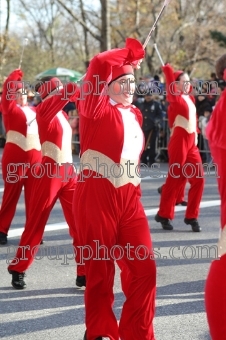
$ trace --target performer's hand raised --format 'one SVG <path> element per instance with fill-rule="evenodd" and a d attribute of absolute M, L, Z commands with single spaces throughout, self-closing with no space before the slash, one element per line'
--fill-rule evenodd
<path fill-rule="evenodd" d="M 126 46 L 125 46 L 128 50 L 128 61 L 132 63 L 135 61 L 138 61 L 144 58 L 145 54 L 145 51 L 142 45 L 138 40 L 131 38 L 127 38 L 126 41 Z"/>
<path fill-rule="evenodd" d="M 23 71 L 22 73 L 21 69 L 14 69 L 16 70 L 12 71 L 10 75 L 8 76 L 14 80 L 18 81 L 22 80 L 23 75 Z"/>
<path fill-rule="evenodd" d="M 164 73 L 170 70 L 171 72 L 172 70 L 172 66 L 168 63 L 163 66 L 161 66 L 162 70 Z"/>
<path fill-rule="evenodd" d="M 132 63 L 131 65 L 132 65 L 134 69 L 140 69 L 141 66 L 140 66 L 143 60 L 144 59 L 139 59 L 141 60 L 138 60 Z"/>

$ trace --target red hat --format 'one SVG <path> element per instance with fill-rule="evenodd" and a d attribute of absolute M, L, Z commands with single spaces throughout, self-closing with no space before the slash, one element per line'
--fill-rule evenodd
<path fill-rule="evenodd" d="M 113 66 L 112 69 L 112 78 L 109 84 L 109 85 L 114 81 L 119 78 L 125 75 L 130 74 L 134 75 L 134 70 L 132 66 L 128 64 L 129 65 L 124 65 L 120 67 L 116 66 Z"/>
<path fill-rule="evenodd" d="M 44 97 L 45 98 L 55 90 L 60 88 L 58 87 L 62 86 L 63 88 L 63 85 L 59 79 L 55 77 L 54 77 L 49 80 L 42 83 L 40 87 L 39 86 L 38 91 L 43 101 Z"/>
<path fill-rule="evenodd" d="M 179 71 L 174 72 L 174 77 L 175 81 L 178 81 L 178 79 L 180 76 L 181 75 L 185 72 L 181 70 L 177 70 Z"/>

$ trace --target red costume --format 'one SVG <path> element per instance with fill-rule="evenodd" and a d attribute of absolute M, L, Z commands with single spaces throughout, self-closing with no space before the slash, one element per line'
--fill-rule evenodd
<path fill-rule="evenodd" d="M 41 147 L 39 139 L 37 123 L 35 119 L 36 115 L 34 109 L 27 106 L 19 106 L 15 101 L 16 91 L 22 88 L 21 77 L 22 79 L 22 70 L 14 70 L 4 82 L 2 98 L 2 107 L 3 119 L 6 131 L 6 142 L 3 153 L 2 160 L 2 171 L 4 183 L 4 190 L 0 214 L 0 233 L 5 235 L 5 242 L 1 244 L 7 243 L 7 234 L 16 210 L 17 203 L 19 199 L 23 186 L 24 188 L 25 204 L 27 217 L 29 203 L 33 194 L 32 188 L 34 177 L 31 173 L 31 165 L 41 162 Z M 32 124 L 28 125 L 27 123 L 33 120 Z"/>
<path fill-rule="evenodd" d="M 126 48 L 110 50 L 99 54 L 92 59 L 82 87 L 82 92 L 77 103 L 80 119 L 81 161 L 82 168 L 80 173 L 75 191 L 74 202 L 74 209 L 76 225 L 81 243 L 84 247 L 86 276 L 87 282 L 85 293 L 86 324 L 87 330 L 84 339 L 92 340 L 108 337 L 112 340 L 119 340 L 119 336 L 122 340 L 154 340 L 153 321 L 155 306 L 156 270 L 147 218 L 140 201 L 140 177 L 136 175 L 136 170 L 144 144 L 144 137 L 141 129 L 142 121 L 141 112 L 134 106 L 126 107 L 113 101 L 107 94 L 108 84 L 117 78 L 134 71 L 131 66 L 124 65 L 144 57 L 144 51 L 141 44 L 134 39 L 127 39 Z M 126 297 L 119 326 L 112 310 L 114 300 L 113 289 L 115 266 L 114 259 L 120 259 L 119 264 L 121 271 L 122 288 Z M 131 247 L 128 257 L 126 247 Z M 82 93 L 89 93 L 83 97 Z M 144 246 L 147 251 L 145 255 Z"/>
<path fill-rule="evenodd" d="M 70 98 L 72 99 L 75 92 L 74 84 L 68 83 L 55 95 L 48 97 L 48 92 L 55 90 L 59 83 L 59 79 L 53 78 L 48 82 L 45 83 L 38 89 L 44 101 L 37 106 L 37 119 L 42 150 L 42 159 L 39 172 L 34 181 L 32 189 L 33 196 L 31 198 L 29 209 L 29 217 L 26 223 L 24 231 L 22 235 L 17 253 L 8 268 L 9 272 L 14 271 L 18 273 L 23 273 L 31 265 L 43 235 L 44 229 L 51 211 L 58 197 L 62 206 L 65 218 L 69 226 L 69 233 L 73 238 L 75 248 L 78 244 L 78 242 L 72 210 L 72 204 L 74 191 L 76 184 L 76 178 L 72 164 L 71 137 L 72 133 L 71 128 L 68 122 L 68 116 L 61 110 Z M 84 266 L 78 265 L 77 270 L 78 276 L 84 276 Z M 27 247 L 25 254 L 22 247 Z M 79 264 L 80 262 L 78 255 L 76 259 Z M 23 282 L 21 282 L 22 288 L 24 287 Z"/>
<path fill-rule="evenodd" d="M 201 229 L 198 224 L 197 219 L 199 212 L 199 207 L 203 191 L 204 183 L 202 163 L 199 151 L 197 147 L 197 124 L 196 109 L 194 103 L 194 99 L 191 95 L 185 94 L 176 90 L 175 81 L 180 74 L 174 71 L 168 63 L 163 69 L 166 78 L 167 92 L 167 99 L 169 103 L 168 113 L 169 125 L 171 132 L 170 140 L 168 145 L 169 165 L 169 170 L 167 179 L 162 191 L 159 209 L 158 213 L 155 218 L 157 222 L 161 222 L 164 229 L 170 230 L 174 227 L 168 222 L 174 218 L 174 207 L 177 202 L 178 192 L 184 189 L 185 182 L 187 177 L 191 186 L 188 193 L 188 203 L 185 216 L 185 223 L 192 225 L 193 231 L 200 231 Z M 178 71 L 182 74 L 184 72 Z"/>
<path fill-rule="evenodd" d="M 187 201 L 185 201 L 185 188 L 187 181 L 187 180 L 185 177 L 184 180 L 183 184 L 179 190 L 177 195 L 176 204 L 176 205 L 180 205 L 185 206 L 187 205 Z M 161 194 L 163 186 L 165 185 L 163 184 L 162 186 L 157 189 L 159 194 Z"/>
<path fill-rule="evenodd" d="M 217 176 L 218 185 L 221 201 L 221 226 L 220 237 L 218 245 L 218 253 L 219 259 L 217 259 L 212 262 L 206 282 L 205 293 L 205 302 L 208 321 L 212 340 L 221 340 L 226 339 L 226 181 L 225 170 L 226 148 L 226 133 L 225 135 L 226 127 L 225 113 L 226 105 L 226 89 L 222 93 L 220 98 L 212 113 L 210 120 L 207 126 L 207 135 L 213 160 L 217 167 L 218 177 Z"/>

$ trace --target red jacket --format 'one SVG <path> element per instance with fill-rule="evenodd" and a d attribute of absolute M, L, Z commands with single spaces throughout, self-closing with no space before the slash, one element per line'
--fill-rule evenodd
<path fill-rule="evenodd" d="M 221 148 L 226 149 L 226 121 L 225 117 L 226 103 L 226 90 L 224 90 L 221 95 L 221 96 L 214 109 L 206 129 L 206 133 L 207 137 L 211 144 L 217 146 Z"/>

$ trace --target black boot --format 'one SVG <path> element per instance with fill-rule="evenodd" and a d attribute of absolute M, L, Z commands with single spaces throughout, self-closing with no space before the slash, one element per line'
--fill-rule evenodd
<path fill-rule="evenodd" d="M 2 232 L 0 232 L 0 244 L 3 245 L 7 244 L 7 234 L 6 234 Z"/>
<path fill-rule="evenodd" d="M 161 187 L 157 188 L 158 193 L 161 194 L 162 192 L 162 185 Z"/>
<path fill-rule="evenodd" d="M 160 222 L 162 224 L 162 228 L 165 230 L 173 230 L 173 227 L 168 218 L 164 218 L 162 217 L 157 213 L 155 217 L 155 221 L 158 222 Z"/>
<path fill-rule="evenodd" d="M 87 340 L 86 333 L 87 332 L 85 332 L 83 340 Z M 102 340 L 102 337 L 99 337 L 94 340 Z"/>
<path fill-rule="evenodd" d="M 76 281 L 76 286 L 80 287 L 84 287 L 82 286 L 86 287 L 86 276 L 77 276 Z"/>
<path fill-rule="evenodd" d="M 201 228 L 197 220 L 198 219 L 192 218 L 191 219 L 185 218 L 184 220 L 185 224 L 190 225 L 191 225 L 193 233 L 194 232 L 201 232 L 202 229 Z"/>
<path fill-rule="evenodd" d="M 182 202 L 177 202 L 176 205 L 187 206 L 188 205 L 187 201 L 180 201 Z"/>
<path fill-rule="evenodd" d="M 9 270 L 8 270 L 11 275 L 12 273 L 12 279 L 11 283 L 14 288 L 17 289 L 24 289 L 26 288 L 26 284 L 24 280 L 25 273 L 23 271 L 22 273 L 20 272 Z"/>

